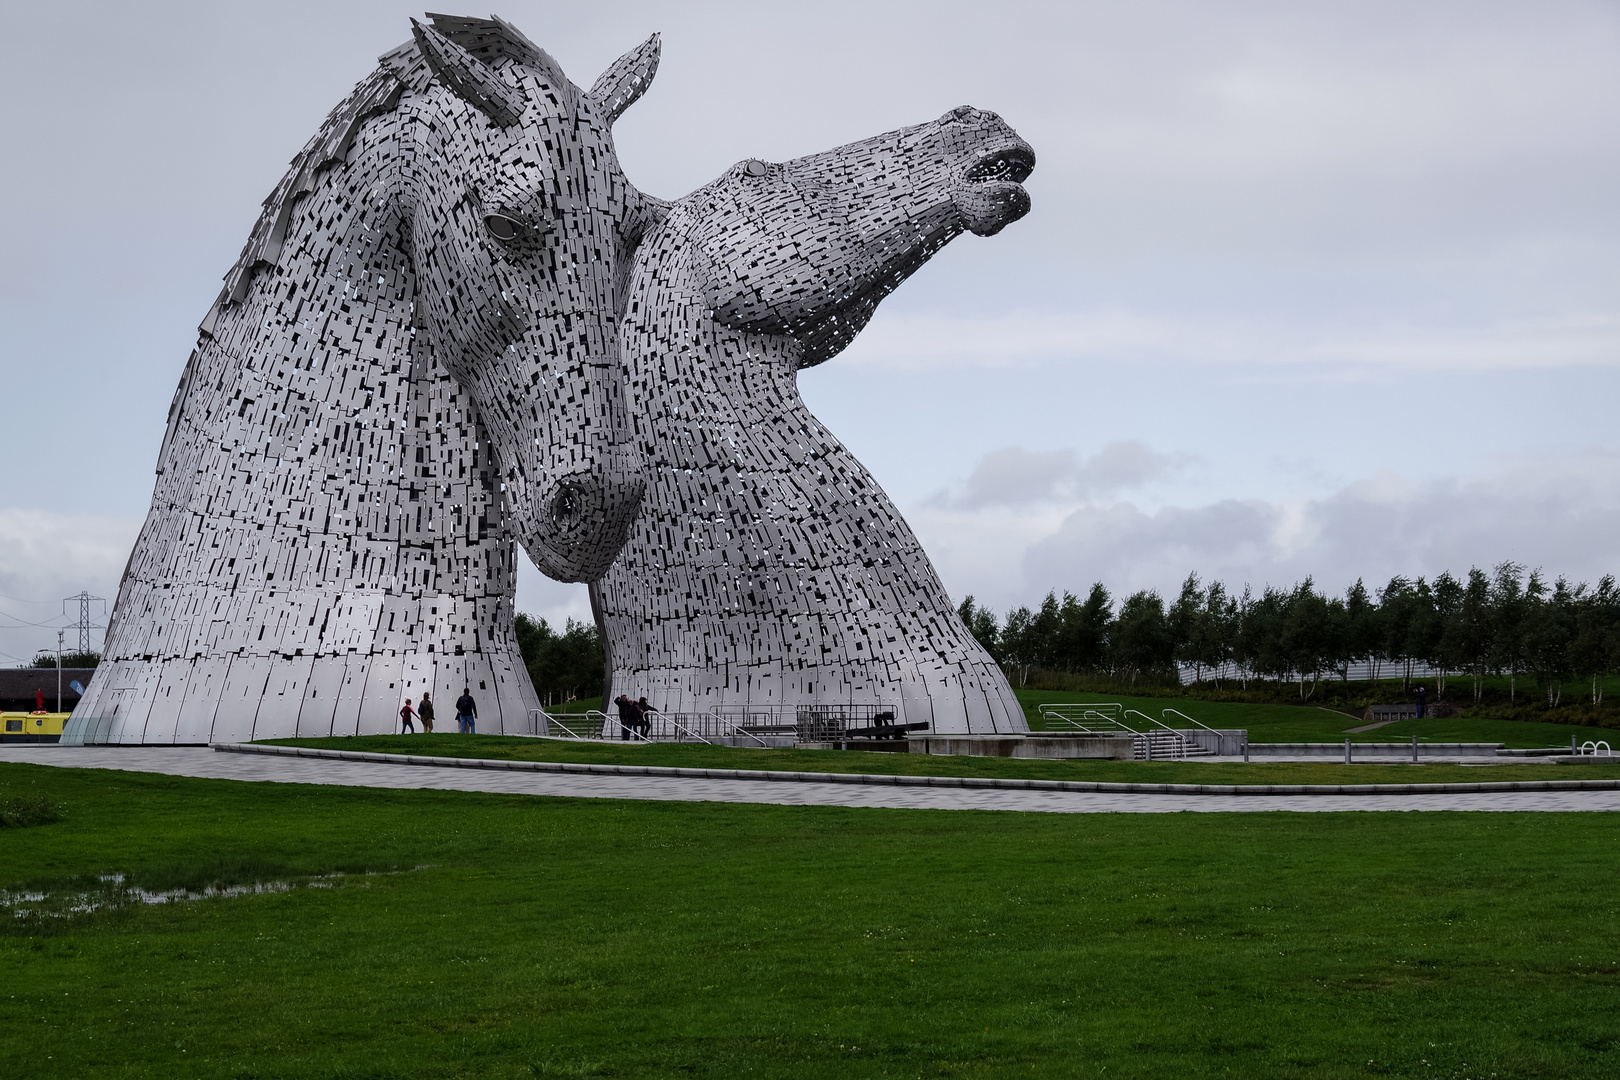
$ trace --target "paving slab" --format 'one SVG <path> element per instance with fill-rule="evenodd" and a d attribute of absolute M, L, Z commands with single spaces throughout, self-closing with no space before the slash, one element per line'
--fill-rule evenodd
<path fill-rule="evenodd" d="M 26 762 L 55 767 L 96 768 L 254 782 L 299 783 L 401 789 L 433 789 L 569 797 L 923 809 L 1080 813 L 1419 811 L 1620 811 L 1620 788 L 1387 795 L 1203 795 L 867 785 L 601 773 L 552 773 L 217 752 L 207 747 L 65 747 L 45 745 L 0 745 L 0 762 Z"/>

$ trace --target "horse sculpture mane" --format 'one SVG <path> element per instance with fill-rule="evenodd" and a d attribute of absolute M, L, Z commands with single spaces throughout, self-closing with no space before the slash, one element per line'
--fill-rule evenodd
<path fill-rule="evenodd" d="M 471 685 L 495 730 L 524 730 L 537 701 L 512 639 L 513 540 L 522 541 L 541 570 L 568 581 L 597 578 L 621 546 L 644 486 L 628 439 L 615 332 L 631 253 L 662 207 L 630 186 L 618 168 L 609 126 L 645 88 L 658 62 L 656 35 L 610 68 L 587 92 L 573 85 L 545 52 L 503 21 L 430 16 L 336 107 L 275 188 L 203 325 L 169 411 L 152 507 L 123 576 L 102 663 L 64 735 L 65 742 L 166 742 L 392 730 L 400 701 L 426 690 L 451 699 Z"/>

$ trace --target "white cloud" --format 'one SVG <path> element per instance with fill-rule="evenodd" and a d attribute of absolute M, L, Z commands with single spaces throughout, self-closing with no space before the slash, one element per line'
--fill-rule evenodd
<path fill-rule="evenodd" d="M 515 610 L 545 619 L 554 629 L 562 630 L 569 618 L 589 624 L 594 623 L 586 585 L 582 584 L 557 582 L 541 574 L 519 546 L 518 578 L 515 594 Z"/>

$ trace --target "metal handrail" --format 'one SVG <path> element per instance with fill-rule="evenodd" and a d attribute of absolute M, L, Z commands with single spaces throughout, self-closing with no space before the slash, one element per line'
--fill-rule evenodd
<path fill-rule="evenodd" d="M 1174 732 L 1177 730 L 1172 728 L 1167 724 L 1135 709 L 1124 709 L 1125 715 L 1136 715 L 1141 717 L 1156 726 L 1167 731 Z"/>
<path fill-rule="evenodd" d="M 1197 726 L 1213 733 L 1218 733 L 1216 729 L 1211 728 L 1191 717 L 1173 708 L 1167 708 L 1162 711 L 1161 715 L 1172 714 Z"/>
<path fill-rule="evenodd" d="M 551 725 L 562 730 L 568 738 L 579 740 L 585 740 L 588 736 L 578 734 L 560 720 L 556 718 L 551 718 Z"/>
<path fill-rule="evenodd" d="M 1111 715 L 1108 710 L 1112 710 L 1117 714 L 1122 707 L 1119 703 L 1051 703 L 1038 706 L 1043 723 L 1051 724 L 1055 721 L 1075 730 L 1090 732 L 1096 730 L 1121 730 L 1134 734 L 1140 734 L 1116 715 Z M 1072 710 L 1081 710 L 1079 716 L 1072 715 Z"/>
<path fill-rule="evenodd" d="M 771 746 L 756 734 L 746 730 L 739 725 L 729 722 L 722 717 L 716 716 L 722 725 L 722 730 L 727 732 L 733 737 L 741 735 L 752 739 L 762 747 L 768 748 Z"/>
<path fill-rule="evenodd" d="M 549 729 L 554 728 L 564 732 L 563 736 L 550 735 L 546 737 L 563 737 L 579 740 L 599 739 L 603 737 L 604 731 L 602 722 L 606 715 L 596 710 L 573 714 L 550 714 L 540 710 L 530 710 L 531 718 L 537 711 L 546 717 Z M 571 726 L 563 720 L 563 716 L 583 718 L 583 723 L 577 718 Z M 591 726 L 595 727 L 596 735 L 589 734 Z"/>
<path fill-rule="evenodd" d="M 675 717 L 680 714 L 668 713 L 662 714 L 670 725 L 678 731 L 692 736 L 695 739 L 707 745 L 713 745 L 706 738 L 682 724 Z"/>
<path fill-rule="evenodd" d="M 1186 758 L 1187 740 L 1180 732 L 1138 710 L 1132 709 L 1126 709 L 1124 714 L 1139 716 L 1167 732 L 1172 740 L 1173 748 L 1172 755 L 1183 760 Z M 1151 740 L 1154 732 L 1144 733 L 1144 737 L 1148 739 L 1149 754 L 1151 757 Z"/>

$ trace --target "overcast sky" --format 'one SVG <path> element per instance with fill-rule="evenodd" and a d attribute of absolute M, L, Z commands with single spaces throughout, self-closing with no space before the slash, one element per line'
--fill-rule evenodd
<path fill-rule="evenodd" d="M 662 30 L 663 63 L 652 89 L 616 126 L 620 154 L 630 179 L 653 195 L 677 198 L 743 157 L 785 159 L 933 117 L 963 102 L 999 111 L 1038 151 L 1030 216 L 993 238 L 961 237 L 889 300 L 854 347 L 801 379 L 806 402 L 864 461 L 912 522 L 955 598 L 971 593 L 998 610 L 1101 579 L 1117 590 L 1175 587 L 1188 570 L 1257 588 L 1313 574 L 1327 588 L 1513 559 L 1583 579 L 1620 569 L 1620 198 L 1620 3 L 1586 0 L 1376 2 L 887 3 L 505 3 L 500 10 L 586 85 L 621 52 Z M 286 163 L 382 52 L 407 38 L 413 8 L 385 2 L 6 3 L 0 184 L 0 461 L 0 664 L 53 644 L 59 598 L 85 588 L 110 600 L 149 499 L 166 410 L 200 320 Z M 588 614 L 582 587 L 556 585 L 525 569 L 518 606 L 554 619 Z"/>

